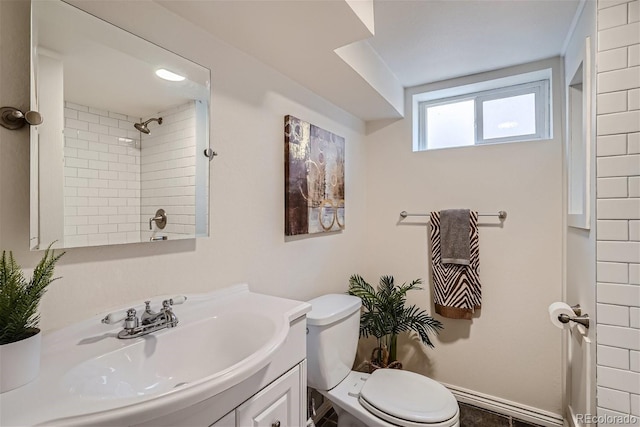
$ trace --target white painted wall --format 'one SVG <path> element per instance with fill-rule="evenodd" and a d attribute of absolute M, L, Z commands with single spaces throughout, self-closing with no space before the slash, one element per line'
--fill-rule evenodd
<path fill-rule="evenodd" d="M 45 330 L 56 329 L 75 321 L 133 301 L 142 301 L 155 295 L 208 291 L 247 281 L 255 291 L 305 300 L 323 293 L 344 291 L 350 273 L 364 270 L 365 221 L 366 179 L 364 124 L 275 71 L 221 42 L 153 3 L 145 5 L 145 15 L 129 13 L 128 7 L 135 6 L 135 2 L 120 4 L 117 9 L 105 2 L 85 2 L 95 15 L 111 17 L 112 21 L 211 69 L 212 73 L 211 145 L 220 155 L 211 163 L 210 238 L 75 249 L 67 250 L 56 271 L 63 278 L 52 285 L 43 300 L 41 326 Z M 293 114 L 346 138 L 346 194 L 347 229 L 341 233 L 284 241 L 284 213 L 283 116 Z M 35 266 L 42 253 L 29 253 L 29 136 L 27 128 L 16 132 L 1 128 L 0 133 L 0 249 L 12 250 L 24 267 Z M 24 110 L 29 108 L 29 1 L 1 1 L 0 6 L 0 32 L 3 53 L 0 57 L 0 100 Z"/>
<path fill-rule="evenodd" d="M 433 210 L 468 207 L 483 212 L 508 211 L 508 217 L 501 228 L 497 218 L 482 218 L 480 229 L 480 269 L 483 293 L 483 307 L 471 322 L 438 317 L 446 327 L 435 342 L 436 348 L 425 352 L 408 340 L 399 352 L 406 368 L 426 374 L 445 383 L 557 414 L 561 413 L 562 400 L 561 379 L 561 332 L 549 323 L 547 306 L 561 297 L 562 203 L 562 148 L 560 60 L 552 59 L 525 66 L 418 87 L 407 90 L 406 104 L 407 117 L 371 133 L 367 138 L 367 251 L 364 255 L 368 262 L 366 270 L 356 270 L 375 284 L 381 274 L 391 274 L 401 282 L 423 277 L 428 290 L 415 293 L 408 299 L 433 313 L 428 246 L 428 226 L 424 220 L 408 220 L 398 223 L 400 211 L 427 213 Z M 491 145 L 419 152 L 412 152 L 411 94 L 465 84 L 553 66 L 553 139 L 546 141 Z"/>
<path fill-rule="evenodd" d="M 598 0 L 597 115 L 597 330 L 598 343 L 597 354 L 597 393 L 598 417 L 633 415 L 637 417 L 634 426 L 640 417 L 640 28 L 640 1 Z M 600 425 L 613 424 L 601 420 Z"/>

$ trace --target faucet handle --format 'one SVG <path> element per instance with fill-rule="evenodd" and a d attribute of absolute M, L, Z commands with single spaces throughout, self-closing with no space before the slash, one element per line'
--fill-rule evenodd
<path fill-rule="evenodd" d="M 152 224 L 154 221 L 157 227 L 157 228 L 162 230 L 166 227 L 167 221 L 167 216 L 164 210 L 165 209 L 158 209 L 155 214 L 155 216 L 149 219 L 149 230 L 153 229 Z"/>
<path fill-rule="evenodd" d="M 187 297 L 182 295 L 177 295 L 179 296 L 174 296 L 173 298 L 169 299 L 169 304 L 172 305 L 178 305 L 184 303 L 187 299 Z"/>
<path fill-rule="evenodd" d="M 107 315 L 102 319 L 102 323 L 107 324 L 113 324 L 117 322 L 119 322 L 123 320 L 127 317 L 127 311 L 117 311 L 119 312 L 114 312 L 110 313 Z"/>
<path fill-rule="evenodd" d="M 178 295 L 179 296 L 173 296 L 175 297 L 163 301 L 162 304 L 163 309 L 170 309 L 170 306 L 174 305 L 178 305 L 184 303 L 187 299 L 187 297 Z"/>

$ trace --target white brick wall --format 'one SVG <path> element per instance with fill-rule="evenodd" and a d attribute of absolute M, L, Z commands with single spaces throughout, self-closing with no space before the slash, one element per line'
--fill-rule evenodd
<path fill-rule="evenodd" d="M 639 186 L 640 166 L 640 59 L 640 22 L 639 1 L 609 0 L 598 0 L 597 113 L 597 339 L 597 399 L 599 416 L 630 414 L 640 417 L 640 190 Z"/>
<path fill-rule="evenodd" d="M 162 126 L 152 121 L 150 135 L 141 135 L 133 126 L 140 118 L 65 102 L 65 245 L 80 246 L 137 242 L 148 239 L 153 235 L 179 236 L 183 237 L 195 235 L 195 103 L 191 102 L 157 114 L 164 119 Z M 158 208 L 163 208 L 169 217 L 165 230 L 148 231 L 148 222 Z"/>
<path fill-rule="evenodd" d="M 140 241 L 140 163 L 139 134 L 132 125 L 140 119 L 116 113 L 95 109 L 91 107 L 65 102 L 65 140 L 64 155 L 65 169 L 64 202 L 65 246 L 80 246 L 136 242 Z"/>
<path fill-rule="evenodd" d="M 195 235 L 195 221 L 196 141 L 195 105 L 193 101 L 157 114 L 163 118 L 163 124 L 158 126 L 155 122 L 151 124 L 151 135 L 142 135 L 141 180 L 141 209 L 142 239 L 146 240 L 153 236 L 183 237 Z M 159 208 L 165 209 L 168 220 L 165 230 L 159 230 L 153 225 L 153 232 L 149 230 L 149 220 Z"/>

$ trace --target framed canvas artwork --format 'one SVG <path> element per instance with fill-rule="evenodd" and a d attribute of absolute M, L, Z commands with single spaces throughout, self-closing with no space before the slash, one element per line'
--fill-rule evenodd
<path fill-rule="evenodd" d="M 289 236 L 338 231 L 345 228 L 345 209 L 344 138 L 288 114 L 285 118 L 285 235 Z"/>

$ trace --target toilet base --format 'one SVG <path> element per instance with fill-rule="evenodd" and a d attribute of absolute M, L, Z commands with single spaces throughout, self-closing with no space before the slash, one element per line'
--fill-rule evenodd
<path fill-rule="evenodd" d="M 351 384 L 362 378 L 368 378 L 369 374 L 353 371 L 352 370 L 343 381 L 331 390 L 327 391 L 318 390 L 321 394 L 331 402 L 338 416 L 338 427 L 398 427 L 394 424 L 391 424 L 377 417 L 371 413 L 360 404 L 357 396 L 350 396 Z M 446 422 L 427 425 L 430 427 L 460 427 L 459 420 L 459 415 L 454 419 Z"/>
<path fill-rule="evenodd" d="M 337 405 L 333 404 L 334 411 L 335 411 L 338 417 L 338 427 L 369 427 L 358 419 Z"/>

